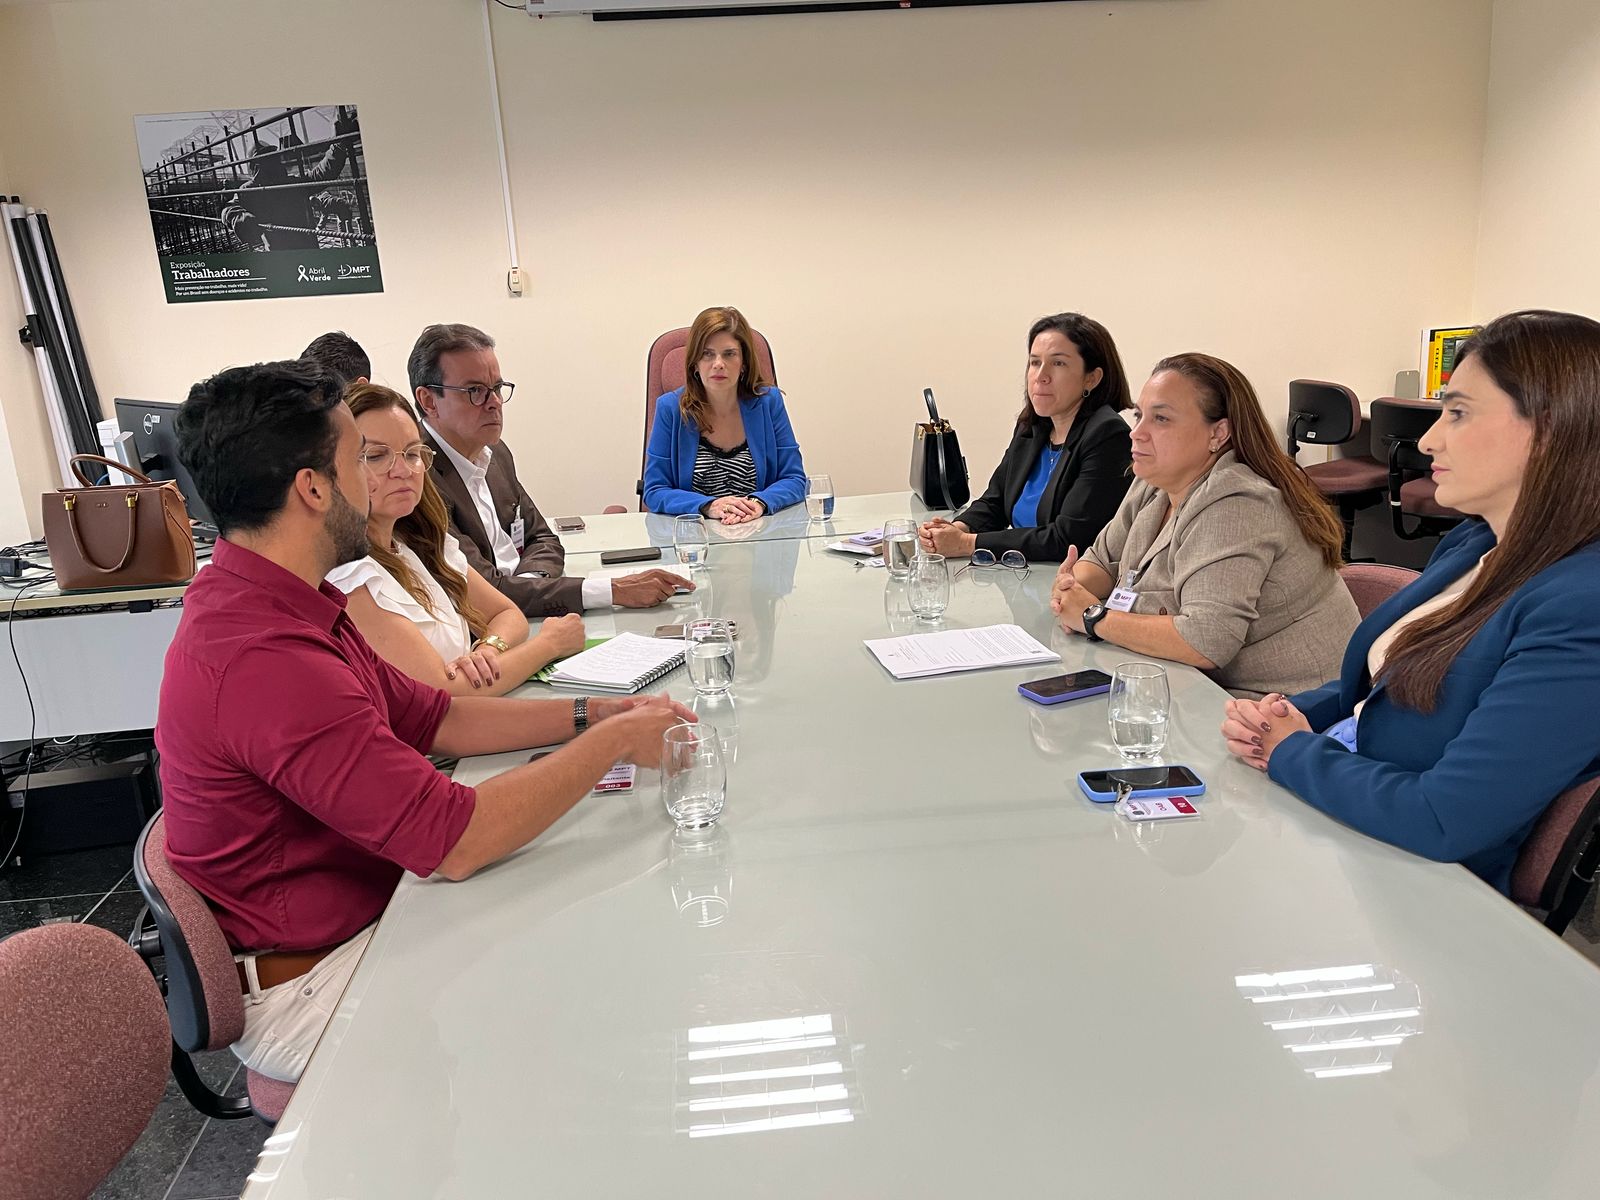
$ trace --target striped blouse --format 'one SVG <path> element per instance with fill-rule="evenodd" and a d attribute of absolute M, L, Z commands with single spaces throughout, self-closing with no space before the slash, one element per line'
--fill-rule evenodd
<path fill-rule="evenodd" d="M 702 437 L 697 450 L 691 485 L 693 490 L 711 498 L 730 496 L 748 497 L 757 490 L 756 467 L 747 441 L 732 450 L 723 450 L 712 445 Z"/>

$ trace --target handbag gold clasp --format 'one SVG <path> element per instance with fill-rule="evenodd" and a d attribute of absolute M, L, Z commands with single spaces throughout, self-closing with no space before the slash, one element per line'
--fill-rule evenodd
<path fill-rule="evenodd" d="M 75 496 L 69 493 L 62 497 L 65 511 L 72 512 L 75 505 Z"/>
<path fill-rule="evenodd" d="M 136 507 L 138 497 L 138 493 L 131 490 L 125 493 L 126 499 L 126 505 L 131 509 Z"/>

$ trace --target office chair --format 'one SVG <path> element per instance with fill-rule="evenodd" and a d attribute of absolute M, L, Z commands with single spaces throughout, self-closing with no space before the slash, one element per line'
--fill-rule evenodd
<path fill-rule="evenodd" d="M 1387 464 L 1387 497 L 1395 534 L 1405 540 L 1442 536 L 1465 518 L 1465 514 L 1439 504 L 1435 498 L 1436 485 L 1428 474 L 1432 459 L 1418 449 L 1418 441 L 1439 418 L 1441 407 L 1435 400 L 1388 398 L 1373 399 L 1370 408 L 1371 441 L 1375 450 L 1381 449 Z M 1406 520 L 1409 516 L 1416 523 L 1408 528 Z"/>
<path fill-rule="evenodd" d="M 294 1086 L 247 1070 L 247 1098 L 229 1098 L 213 1092 L 200 1077 L 189 1054 L 225 1048 L 239 1039 L 244 1029 L 244 1005 L 236 962 L 213 913 L 200 893 L 178 875 L 165 854 L 164 813 L 157 812 L 142 832 L 135 847 L 134 877 L 145 902 L 129 941 L 155 972 L 154 957 L 164 958 L 165 974 L 156 974 L 166 997 L 171 1027 L 171 1063 L 173 1075 L 189 1104 L 209 1117 L 227 1120 L 254 1115 L 274 1125 L 293 1094 Z"/>
<path fill-rule="evenodd" d="M 684 385 L 687 377 L 685 357 L 690 328 L 683 327 L 662 333 L 652 344 L 647 355 L 647 375 L 640 477 L 636 484 L 640 512 L 645 511 L 643 476 L 657 398 Z M 762 333 L 752 330 L 761 375 L 770 386 L 777 386 L 777 378 L 770 344 Z"/>
<path fill-rule="evenodd" d="M 1291 459 L 1297 455 L 1301 442 L 1330 446 L 1349 443 L 1359 431 L 1362 419 L 1359 400 L 1350 389 L 1328 382 L 1301 379 L 1290 381 L 1287 447 Z M 1349 561 L 1357 511 L 1377 504 L 1382 498 L 1388 475 L 1385 464 L 1370 456 L 1338 457 L 1302 468 L 1306 476 L 1338 510 L 1344 529 L 1342 557 Z"/>
<path fill-rule="evenodd" d="M 1593 780 L 1568 788 L 1543 812 L 1519 852 L 1511 875 L 1510 896 L 1519 905 L 1546 913 L 1543 924 L 1559 936 L 1564 932 L 1594 883 L 1600 863 L 1600 837 L 1596 831 L 1600 821 L 1600 781 Z"/>
<path fill-rule="evenodd" d="M 0 1113 L 6 1114 L 4 1135 L 0 1137 L 0 1192 L 9 1200 L 58 1200 L 88 1196 L 141 1135 L 165 1092 L 170 1035 L 160 993 L 149 973 L 121 939 L 104 929 L 79 922 L 29 928 L 0 941 L 0 1025 L 6 1049 L 0 1056 Z"/>
<path fill-rule="evenodd" d="M 1403 567 L 1371 563 L 1345 564 L 1339 572 L 1354 600 L 1361 618 L 1365 619 L 1375 608 L 1419 576 L 1419 572 Z"/>

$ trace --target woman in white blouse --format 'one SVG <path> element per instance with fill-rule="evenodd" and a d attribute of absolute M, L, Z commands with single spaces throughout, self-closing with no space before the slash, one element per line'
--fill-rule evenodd
<path fill-rule="evenodd" d="M 428 474 L 432 455 L 406 402 L 397 392 L 379 385 L 361 384 L 344 395 L 365 440 L 362 456 L 368 477 L 371 506 L 368 521 L 369 557 L 335 568 L 327 580 L 349 596 L 348 615 L 378 655 L 414 679 L 456 694 L 502 695 L 516 688 L 542 667 L 584 647 L 584 628 L 579 615 L 546 618 L 532 637 L 522 612 L 469 565 L 448 530 L 447 510 Z"/>

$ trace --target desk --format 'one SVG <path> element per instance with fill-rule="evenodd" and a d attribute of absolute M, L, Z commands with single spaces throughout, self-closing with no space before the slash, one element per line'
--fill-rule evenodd
<path fill-rule="evenodd" d="M 936 515 L 949 515 L 949 510 L 930 509 L 908 491 L 837 497 L 833 516 L 825 522 L 810 523 L 802 503 L 744 525 L 726 526 L 714 521 L 706 521 L 712 543 L 802 539 L 822 535 L 831 540 L 881 527 L 886 520 L 909 517 L 920 522 Z M 560 535 L 569 556 L 649 545 L 671 547 L 675 517 L 660 514 L 631 512 L 585 518 L 587 527 L 583 532 Z"/>
<path fill-rule="evenodd" d="M 63 593 L 52 584 L 42 584 L 18 596 L 9 590 L 0 593 L 0 624 L 6 640 L 0 647 L 0 741 L 67 736 L 153 727 L 165 653 L 177 628 L 185 586 Z M 37 721 L 30 716 L 28 697 L 30 690 Z"/>
<path fill-rule="evenodd" d="M 1346 830 L 1224 754 L 1217 733 L 1225 696 L 1201 674 L 1174 665 L 1171 761 L 1190 763 L 1209 783 L 1202 820 L 1135 827 L 1077 794 L 1073 773 L 1112 762 L 1101 699 L 1041 709 L 1015 694 L 1037 667 L 895 683 L 859 643 L 905 625 L 900 586 L 807 540 L 722 547 L 711 558 L 711 607 L 741 625 L 734 706 L 704 709 L 732 741 L 728 809 L 710 838 L 674 835 L 648 772 L 632 795 L 587 798 L 533 845 L 464 884 L 403 881 L 245 1194 L 247 1200 L 461 1197 L 981 1196 L 1398 1198 L 1587 1196 L 1599 1169 L 1600 972 L 1463 869 L 1421 860 Z M 1046 607 L 1051 573 L 961 578 L 946 624 L 1017 622 L 1062 650 L 1065 667 L 1112 667 L 1128 653 L 1054 632 Z M 525 759 L 525 753 L 464 762 L 457 777 L 472 783 Z M 660 613 L 618 613 L 618 627 L 646 629 Z M 674 696 L 690 695 L 681 672 L 667 681 Z"/>

